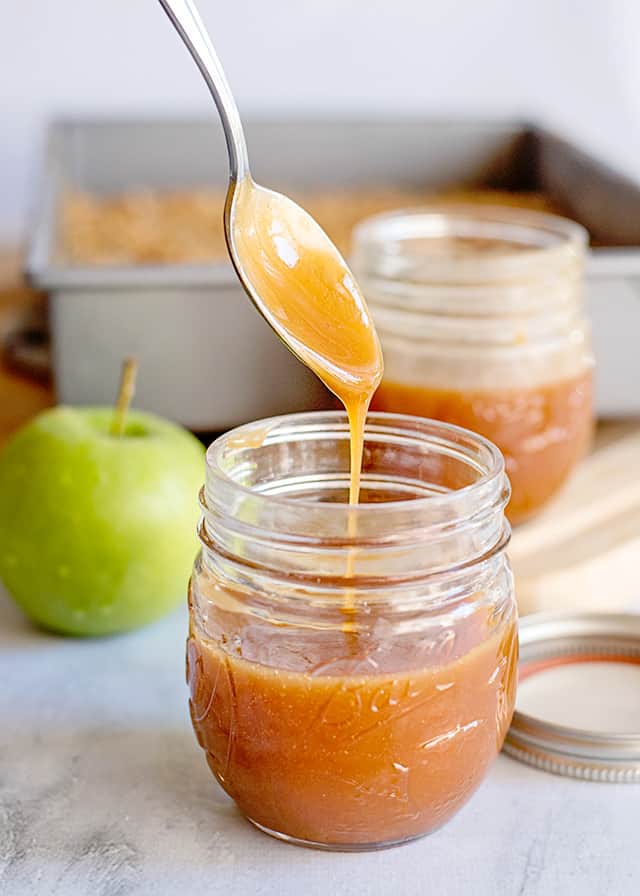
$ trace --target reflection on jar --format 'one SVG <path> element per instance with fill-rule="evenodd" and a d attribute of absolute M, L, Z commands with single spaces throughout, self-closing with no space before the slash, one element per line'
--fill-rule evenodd
<path fill-rule="evenodd" d="M 584 316 L 582 292 L 585 232 L 579 225 L 554 216 L 514 209 L 448 205 L 417 211 L 392 213 L 371 218 L 356 229 L 353 265 L 374 317 L 385 355 L 385 377 L 372 403 L 375 409 L 440 419 L 476 431 L 493 441 L 502 451 L 513 490 L 507 513 L 513 523 L 534 514 L 556 493 L 589 447 L 593 426 L 593 365 L 588 324 Z"/>
<path fill-rule="evenodd" d="M 394 415 L 372 414 L 366 431 L 362 505 L 346 506 L 349 476 L 348 426 L 342 413 L 294 415 L 243 427 L 216 441 L 207 454 L 207 482 L 202 494 L 201 551 L 191 579 L 187 671 L 194 728 L 214 775 L 250 820 L 267 832 L 296 842 L 341 849 L 373 848 L 421 836 L 444 823 L 474 792 L 501 746 L 513 712 L 517 655 L 516 612 L 510 571 L 504 550 L 509 535 L 503 512 L 509 493 L 499 451 L 479 437 L 442 424 Z"/>

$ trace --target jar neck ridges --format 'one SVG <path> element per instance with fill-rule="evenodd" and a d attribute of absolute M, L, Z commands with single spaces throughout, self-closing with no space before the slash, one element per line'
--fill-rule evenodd
<path fill-rule="evenodd" d="M 288 585 L 338 591 L 348 588 L 381 589 L 388 583 L 397 584 L 462 576 L 503 550 L 509 534 L 503 511 L 510 494 L 500 455 L 486 440 L 458 428 L 416 418 L 382 414 L 370 415 L 365 436 L 363 496 L 368 503 L 352 507 L 338 500 L 344 500 L 348 479 L 348 425 L 342 413 L 294 415 L 265 422 L 266 430 L 255 441 L 257 423 L 224 437 L 209 450 L 206 485 L 201 494 L 201 539 L 206 562 L 225 562 L 236 578 L 259 575 L 277 587 Z"/>

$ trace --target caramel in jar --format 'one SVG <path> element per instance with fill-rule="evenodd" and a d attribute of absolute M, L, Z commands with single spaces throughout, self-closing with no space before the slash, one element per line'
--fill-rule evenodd
<path fill-rule="evenodd" d="M 502 451 L 512 490 L 507 515 L 513 524 L 522 521 L 542 507 L 562 486 L 577 463 L 587 453 L 593 430 L 592 371 L 590 367 L 570 378 L 531 387 L 474 390 L 448 389 L 415 386 L 384 380 L 373 398 L 372 407 L 377 410 L 416 415 L 442 420 L 479 433 L 494 442 Z"/>
<path fill-rule="evenodd" d="M 458 657 L 448 661 L 434 656 L 420 664 L 424 647 L 416 640 L 384 654 L 384 662 L 392 671 L 371 671 L 365 656 L 354 656 L 351 644 L 327 643 L 319 650 L 299 643 L 300 633 L 291 636 L 287 665 L 269 666 L 270 645 L 253 642 L 247 657 L 231 653 L 205 637 L 192 620 L 186 660 L 193 725 L 213 773 L 244 814 L 265 830 L 309 843 L 347 847 L 387 844 L 421 835 L 443 825 L 472 795 L 501 747 L 514 707 L 517 642 L 515 615 L 494 634 L 464 653 L 464 633 L 458 636 Z M 360 665 L 365 671 L 358 675 L 345 671 Z"/>

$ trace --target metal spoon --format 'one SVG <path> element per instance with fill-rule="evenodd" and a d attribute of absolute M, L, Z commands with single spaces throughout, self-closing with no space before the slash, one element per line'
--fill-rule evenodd
<path fill-rule="evenodd" d="M 193 0 L 159 0 L 199 68 L 215 101 L 222 123 L 229 157 L 230 181 L 226 199 L 224 221 L 225 235 L 231 259 L 241 283 L 256 307 L 287 346 L 343 401 L 353 395 L 371 396 L 381 377 L 382 358 L 377 336 L 365 302 L 342 256 L 322 229 L 306 212 L 287 197 L 258 185 L 251 179 L 246 142 L 238 109 L 221 65 Z M 338 315 L 342 326 L 336 326 Z"/>
<path fill-rule="evenodd" d="M 231 182 L 237 182 L 249 174 L 249 166 L 246 142 L 238 109 L 222 67 L 196 6 L 191 0 L 160 0 L 161 4 L 192 56 L 205 80 L 216 104 L 222 122 L 229 158 Z"/>

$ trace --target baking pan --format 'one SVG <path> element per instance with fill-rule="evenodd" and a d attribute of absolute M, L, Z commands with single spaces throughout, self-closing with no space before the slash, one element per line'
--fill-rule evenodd
<path fill-rule="evenodd" d="M 226 186 L 227 162 L 221 131 L 214 120 L 83 121 L 56 122 L 50 129 L 41 195 L 27 257 L 27 274 L 34 285 L 49 292 L 54 375 L 59 401 L 80 404 L 111 401 L 117 385 L 120 358 L 135 353 L 141 364 L 138 403 L 198 430 L 218 430 L 263 415 L 326 405 L 328 398 L 305 368 L 287 352 L 246 300 L 228 263 L 119 267 L 73 267 L 58 256 L 56 227 L 60 200 L 67 189 L 106 194 L 142 187 L 163 190 Z M 539 192 L 588 229 L 594 243 L 588 260 L 587 285 L 598 371 L 597 410 L 602 417 L 640 413 L 640 391 L 630 385 L 640 381 L 640 356 L 635 343 L 640 327 L 640 187 L 543 129 L 516 122 L 421 120 L 399 121 L 250 121 L 246 128 L 256 180 L 282 190 L 385 186 L 434 190 L 459 186 Z"/>

